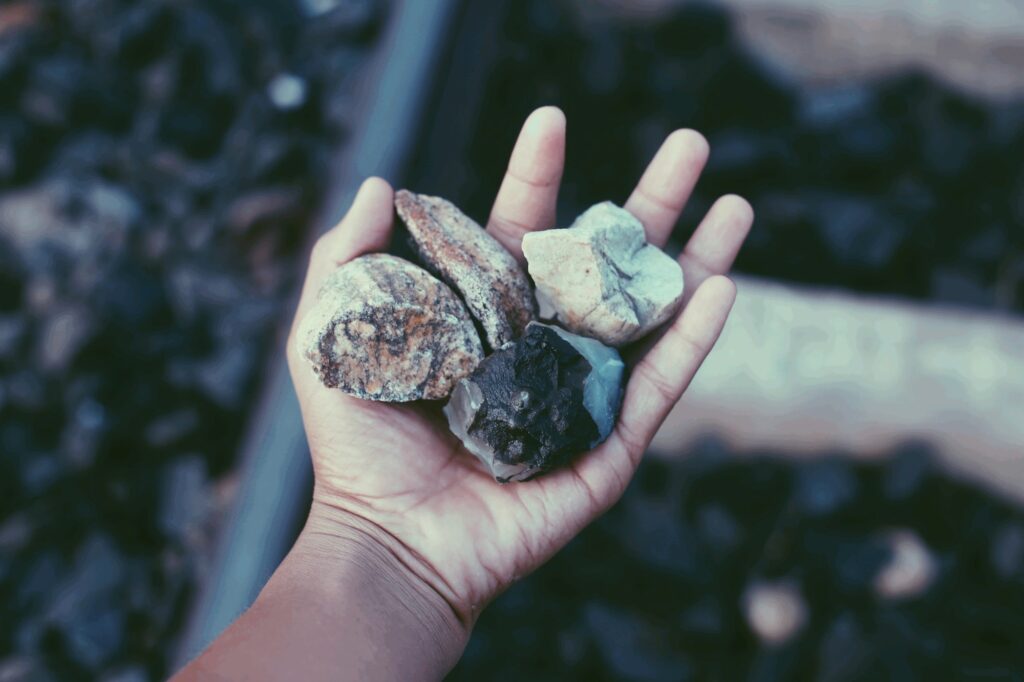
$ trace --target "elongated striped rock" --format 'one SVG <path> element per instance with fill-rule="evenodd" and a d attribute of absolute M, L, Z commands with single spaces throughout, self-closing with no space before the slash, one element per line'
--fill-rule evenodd
<path fill-rule="evenodd" d="M 493 350 L 521 336 L 536 313 L 536 304 L 528 276 L 513 256 L 478 224 L 445 199 L 401 190 L 395 194 L 396 209 L 405 224 L 423 260 L 460 294 L 473 317 L 479 322 L 489 347 Z"/>
<path fill-rule="evenodd" d="M 394 402 L 445 398 L 459 379 L 469 374 L 484 357 L 481 342 L 466 308 L 450 288 L 421 268 L 400 258 L 385 254 L 371 254 L 356 259 L 342 266 L 329 276 L 310 311 L 304 317 L 297 331 L 298 352 L 307 360 L 324 385 L 363 399 Z"/>

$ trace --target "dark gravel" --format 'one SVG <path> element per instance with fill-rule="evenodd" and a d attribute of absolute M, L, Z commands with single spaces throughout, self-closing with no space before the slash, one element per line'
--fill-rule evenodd
<path fill-rule="evenodd" d="M 1017 680 L 1024 667 L 1024 512 L 939 472 L 923 446 L 907 445 L 877 463 L 856 463 L 838 453 L 805 463 L 760 452 L 738 458 L 707 441 L 678 461 L 646 460 L 622 501 L 545 566 L 510 589 L 485 611 L 453 680 L 775 680 L 812 679 L 839 682 L 897 679 Z M 804 615 L 796 627 L 786 627 L 784 614 L 759 622 L 752 619 L 752 602 L 780 592 Z M 894 564 L 897 545 L 918 559 Z"/>
<path fill-rule="evenodd" d="M 564 226 L 589 205 L 605 199 L 623 202 L 659 143 L 676 127 L 692 127 L 707 135 L 712 149 L 709 165 L 680 224 L 690 230 L 718 196 L 735 191 L 749 198 L 757 211 L 757 223 L 736 265 L 741 272 L 786 280 L 1024 313 L 1024 160 L 1016 150 L 1024 149 L 1024 102 L 985 103 L 954 90 L 922 73 L 899 73 L 872 81 L 814 90 L 803 89 L 753 58 L 737 40 L 730 18 L 721 8 L 689 2 L 658 26 L 602 25 L 581 27 L 563 3 L 529 0 L 513 3 L 497 44 L 497 64 L 486 80 L 486 94 L 470 140 L 468 172 L 429 175 L 426 182 L 448 181 L 443 191 L 460 198 L 471 215 L 486 216 L 523 117 L 536 105 L 557 104 L 567 112 L 569 143 L 559 220 Z"/>
<path fill-rule="evenodd" d="M 73 679 L 150 680 L 164 676 L 192 589 L 208 563 L 212 529 L 233 488 L 230 472 L 240 431 L 263 356 L 299 270 L 296 256 L 324 186 L 328 160 L 344 139 L 351 111 L 353 79 L 380 21 L 383 5 L 375 0 L 316 3 L 327 13 L 309 17 L 295 3 L 171 0 L 18 0 L 0 7 L 0 680 Z"/>

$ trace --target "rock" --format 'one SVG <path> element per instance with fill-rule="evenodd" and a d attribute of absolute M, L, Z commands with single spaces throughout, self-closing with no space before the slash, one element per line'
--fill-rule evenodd
<path fill-rule="evenodd" d="M 481 344 L 467 311 L 449 287 L 408 261 L 387 254 L 370 254 L 356 259 L 340 267 L 327 279 L 315 303 L 299 325 L 296 341 L 300 355 L 307 359 L 324 385 L 364 399 L 398 402 L 442 398 L 448 395 L 456 381 L 475 369 L 483 356 Z"/>
<path fill-rule="evenodd" d="M 938 572 L 937 561 L 923 541 L 914 531 L 907 529 L 899 529 L 888 534 L 887 538 L 891 551 L 891 559 L 875 577 L 874 586 L 876 593 L 885 598 L 895 600 L 917 597 L 927 591 L 934 581 Z"/>
<path fill-rule="evenodd" d="M 527 325 L 535 316 L 536 306 L 528 277 L 514 257 L 481 227 L 452 204 L 441 198 L 415 194 L 406 190 L 399 190 L 394 198 L 397 211 L 407 227 L 422 258 L 447 282 L 460 293 L 470 312 L 483 329 L 485 340 L 491 349 L 497 349 L 522 335 Z"/>
<path fill-rule="evenodd" d="M 523 239 L 523 250 L 528 262 L 528 269 L 537 287 L 538 295 L 556 311 L 557 320 L 572 332 L 595 338 L 608 345 L 620 346 L 640 338 L 670 318 L 678 308 L 682 299 L 684 284 L 682 271 L 677 262 L 658 248 L 646 242 L 643 226 L 633 215 L 609 202 L 604 202 L 587 209 L 569 228 L 527 233 Z"/>
<path fill-rule="evenodd" d="M 98 181 L 80 182 L 64 179 L 50 181 L 4 194 L 0 199 L 0 235 L 5 237 L 24 265 L 34 271 L 56 267 L 52 261 L 57 256 L 79 268 L 94 261 L 110 258 L 124 248 L 129 230 L 139 220 L 142 210 L 136 198 L 126 188 Z"/>
<path fill-rule="evenodd" d="M 839 615 L 825 630 L 822 636 L 818 659 L 819 663 L 817 679 L 832 682 L 852 682 L 866 678 L 865 669 L 871 661 L 872 653 L 872 645 L 853 613 L 847 612 Z"/>
<path fill-rule="evenodd" d="M 83 305 L 61 305 L 42 321 L 42 327 L 39 333 L 41 339 L 36 349 L 39 367 L 45 374 L 61 374 L 65 372 L 80 349 L 87 343 L 94 333 L 95 323 L 90 311 Z"/>
<path fill-rule="evenodd" d="M 1005 523 L 995 532 L 991 541 L 990 552 L 990 560 L 995 573 L 1004 580 L 1012 580 L 1019 575 L 1024 567 L 1024 526 L 1014 523 Z"/>
<path fill-rule="evenodd" d="M 149 678 L 145 669 L 139 666 L 129 666 L 118 668 L 112 671 L 104 673 L 99 682 L 146 682 Z"/>
<path fill-rule="evenodd" d="M 284 110 L 291 110 L 300 108 L 308 99 L 308 85 L 301 77 L 288 73 L 281 73 L 274 77 L 267 86 L 267 96 L 276 108 Z"/>
<path fill-rule="evenodd" d="M 46 667 L 45 662 L 38 657 L 34 657 L 18 655 L 7 659 L 0 660 L 0 682 L 47 682 L 58 679 Z"/>
<path fill-rule="evenodd" d="M 18 314 L 14 314 L 6 315 L 0 314 L 0 359 L 5 359 L 14 356 L 28 328 L 28 320 L 26 316 Z"/>
<path fill-rule="evenodd" d="M 125 558 L 107 534 L 95 533 L 83 542 L 76 555 L 75 568 L 66 581 L 54 587 L 52 600 L 46 614 L 47 623 L 59 630 L 69 653 L 80 664 L 94 669 L 109 661 L 121 648 L 124 641 L 126 615 L 117 604 L 125 575 Z"/>
<path fill-rule="evenodd" d="M 789 582 L 758 582 L 750 586 L 743 597 L 743 609 L 748 625 L 763 643 L 770 645 L 780 645 L 788 641 L 802 629 L 808 618 L 806 603 L 795 585 Z"/>
<path fill-rule="evenodd" d="M 499 350 L 484 360 L 470 376 L 459 382 L 444 410 L 451 429 L 470 451 L 485 463 L 498 482 L 521 481 L 568 460 L 571 456 L 595 447 L 611 433 L 619 410 L 624 365 L 617 352 L 593 340 L 575 336 L 555 327 L 532 322 L 522 339 Z"/>
<path fill-rule="evenodd" d="M 905 500 L 918 493 L 936 467 L 930 446 L 923 443 L 911 443 L 904 446 L 885 463 L 882 478 L 882 491 L 887 499 L 895 501 Z"/>
<path fill-rule="evenodd" d="M 161 480 L 161 490 L 158 521 L 161 529 L 167 536 L 175 538 L 184 538 L 188 533 L 196 531 L 210 508 L 207 486 L 207 467 L 202 459 L 194 455 L 187 455 L 170 461 L 164 465 Z"/>
<path fill-rule="evenodd" d="M 684 653 L 673 647 L 673 633 L 643 617 L 600 602 L 590 602 L 582 608 L 582 620 L 593 641 L 607 672 L 615 679 L 642 680 L 663 680 L 684 681 L 696 678 L 692 664 Z"/>
<path fill-rule="evenodd" d="M 794 495 L 795 502 L 806 514 L 813 516 L 824 516 L 835 512 L 853 501 L 858 493 L 858 482 L 849 462 L 837 457 L 828 457 L 812 461 L 798 470 Z"/>

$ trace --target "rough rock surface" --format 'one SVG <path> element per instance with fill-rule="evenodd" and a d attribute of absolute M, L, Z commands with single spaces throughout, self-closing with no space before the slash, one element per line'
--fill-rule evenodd
<path fill-rule="evenodd" d="M 317 301 L 301 322 L 297 335 L 298 351 L 308 360 L 323 383 L 364 399 L 397 402 L 442 398 L 448 395 L 456 381 L 473 370 L 483 357 L 481 344 L 468 312 L 450 288 L 417 266 L 397 257 L 385 254 L 371 254 L 351 261 L 332 273 L 321 290 Z"/>
<path fill-rule="evenodd" d="M 550 326 L 535 323 L 528 326 L 526 336 L 491 355 L 468 377 L 459 382 L 444 410 L 451 429 L 463 442 L 467 449 L 484 462 L 499 482 L 525 480 L 595 446 L 606 438 L 614 426 L 621 400 L 621 381 L 624 367 L 617 351 Z"/>
<path fill-rule="evenodd" d="M 592 207 L 577 218 L 570 228 L 528 233 L 523 240 L 523 250 L 540 298 L 554 310 L 556 319 L 572 332 L 597 339 L 608 345 L 620 346 L 640 338 L 670 318 L 681 302 L 684 284 L 682 271 L 677 262 L 658 248 L 646 242 L 643 226 L 633 215 L 609 202 L 603 202 Z"/>
<path fill-rule="evenodd" d="M 535 317 L 536 305 L 528 277 L 515 258 L 480 226 L 445 199 L 400 190 L 395 195 L 395 205 L 422 258 L 447 282 L 460 293 L 471 313 L 480 324 L 490 348 L 496 349 L 522 335 L 528 323 Z"/>

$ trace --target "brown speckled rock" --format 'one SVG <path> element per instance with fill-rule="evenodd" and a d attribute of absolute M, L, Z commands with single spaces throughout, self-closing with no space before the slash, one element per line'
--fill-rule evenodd
<path fill-rule="evenodd" d="M 567 329 L 577 334 L 597 339 L 610 346 L 620 346 L 635 341 L 668 320 L 680 307 L 684 289 L 683 273 L 678 263 L 656 246 L 647 243 L 643 225 L 627 211 L 608 201 L 592 207 L 578 217 L 569 228 L 528 233 L 524 236 L 522 245 L 530 273 L 537 287 L 538 298 L 551 308 L 556 319 Z"/>
<path fill-rule="evenodd" d="M 338 268 L 325 282 L 316 302 L 300 323 L 296 340 L 299 353 L 311 363 L 313 369 L 324 384 L 363 399 L 396 402 L 442 398 L 448 395 L 457 380 L 469 374 L 484 357 L 480 341 L 466 308 L 450 288 L 419 267 L 400 258 L 385 254 L 373 254 L 358 258 Z"/>
<path fill-rule="evenodd" d="M 515 258 L 480 226 L 449 202 L 441 198 L 417 194 L 401 189 L 395 196 L 395 205 L 400 216 L 405 223 L 423 259 L 460 293 L 471 313 L 480 324 L 491 349 L 496 349 L 522 335 L 527 325 L 535 316 L 536 305 L 528 277 Z"/>

